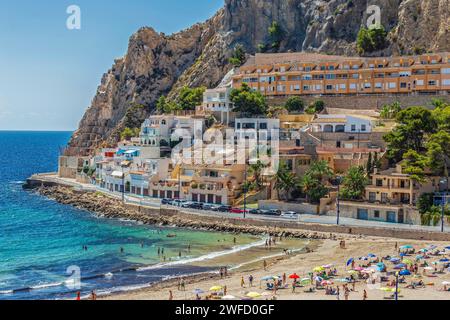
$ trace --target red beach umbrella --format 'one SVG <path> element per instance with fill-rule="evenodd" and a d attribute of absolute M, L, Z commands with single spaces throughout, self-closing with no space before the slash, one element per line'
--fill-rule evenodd
<path fill-rule="evenodd" d="M 290 274 L 289 279 L 299 279 L 300 277 L 295 273 L 291 275 Z"/>

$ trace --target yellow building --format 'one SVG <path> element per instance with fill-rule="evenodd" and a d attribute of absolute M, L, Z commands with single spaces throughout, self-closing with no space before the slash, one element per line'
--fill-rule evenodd
<path fill-rule="evenodd" d="M 366 58 L 337 56 L 307 53 L 283 53 L 279 54 L 257 54 L 246 62 L 233 77 L 233 87 L 238 88 L 245 82 L 252 88 L 267 96 L 316 95 L 337 95 L 380 94 L 445 93 L 450 92 L 450 53 L 425 54 L 418 56 Z"/>
<path fill-rule="evenodd" d="M 425 193 L 431 193 L 440 191 L 440 177 L 434 176 L 427 176 L 425 182 L 420 184 L 412 180 L 408 174 L 404 174 L 400 164 L 393 168 L 381 172 L 377 172 L 373 175 L 371 185 L 366 187 L 366 200 L 372 203 L 376 203 L 396 205 L 404 204 L 409 205 L 415 205 L 420 196 Z"/>

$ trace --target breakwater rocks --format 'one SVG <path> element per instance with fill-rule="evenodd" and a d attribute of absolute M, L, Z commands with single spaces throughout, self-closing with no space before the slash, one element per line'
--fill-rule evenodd
<path fill-rule="evenodd" d="M 220 232 L 234 233 L 237 234 L 241 233 L 255 235 L 266 235 L 277 236 L 301 239 L 337 239 L 337 235 L 318 232 L 309 232 L 301 230 L 294 230 L 269 226 L 254 225 L 253 221 L 248 221 L 231 218 L 226 219 L 202 215 L 191 214 L 175 209 L 166 208 L 156 209 L 125 204 L 118 200 L 98 192 L 92 192 L 78 191 L 69 187 L 59 186 L 52 186 L 50 187 L 42 187 L 35 190 L 40 194 L 54 200 L 59 203 L 72 206 L 80 209 L 89 211 L 101 217 L 116 219 L 124 219 L 136 221 L 150 225 L 166 226 Z"/>

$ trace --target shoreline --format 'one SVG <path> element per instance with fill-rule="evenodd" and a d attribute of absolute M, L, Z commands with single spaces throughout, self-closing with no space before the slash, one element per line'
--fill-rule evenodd
<path fill-rule="evenodd" d="M 246 280 L 250 273 L 258 280 L 269 273 L 276 275 L 295 271 L 304 276 L 317 265 L 332 264 L 339 267 L 341 277 L 348 273 L 342 266 L 349 257 L 363 256 L 369 252 L 384 255 L 395 254 L 394 245 L 412 244 L 421 247 L 431 243 L 441 246 L 447 244 L 442 241 L 409 240 L 383 236 L 319 232 L 270 226 L 248 225 L 254 221 L 240 221 L 236 219 L 206 219 L 201 215 L 189 214 L 181 211 L 166 209 L 152 210 L 134 205 L 127 205 L 118 200 L 100 192 L 86 191 L 78 191 L 72 187 L 58 185 L 34 189 L 37 193 L 65 205 L 70 205 L 104 218 L 133 220 L 147 225 L 151 225 L 238 234 L 260 235 L 278 237 L 289 239 L 312 240 L 319 244 L 314 250 L 304 250 L 292 255 L 284 255 L 267 258 L 268 266 L 267 272 L 261 265 L 261 259 L 248 263 L 245 267 L 230 271 L 228 278 L 220 278 L 217 272 L 210 271 L 198 274 L 177 276 L 150 284 L 141 288 L 114 292 L 99 295 L 99 299 L 112 300 L 168 300 L 170 290 L 174 295 L 173 300 L 195 300 L 192 290 L 199 288 L 207 292 L 210 287 L 219 284 L 228 288 L 230 293 L 238 297 L 244 297 L 250 291 L 263 289 L 242 288 L 239 284 L 243 276 Z M 438 288 L 441 282 L 433 282 L 422 290 L 403 290 L 405 299 L 411 300 L 428 299 L 449 299 L 450 295 L 444 294 Z M 335 297 L 325 296 L 322 291 L 312 294 L 304 292 L 290 293 L 290 289 L 277 293 L 276 298 L 282 300 L 292 300 L 296 299 L 309 300 L 335 300 Z M 350 296 L 350 300 L 362 300 L 360 296 L 366 286 L 365 282 L 357 282 L 356 291 Z M 382 300 L 386 298 L 380 290 L 374 290 L 369 292 L 370 299 Z M 178 291 L 178 284 L 181 277 L 185 280 L 187 291 Z M 450 274 L 441 277 L 432 281 L 450 280 Z M 343 249 L 339 247 L 339 240 L 345 240 L 347 247 Z"/>

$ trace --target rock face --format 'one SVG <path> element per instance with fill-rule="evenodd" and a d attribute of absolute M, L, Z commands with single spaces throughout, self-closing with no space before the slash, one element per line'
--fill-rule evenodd
<path fill-rule="evenodd" d="M 356 38 L 361 25 L 366 25 L 368 0 L 225 0 L 225 7 L 209 20 L 170 36 L 161 34 L 150 28 L 141 28 L 130 38 L 128 50 L 124 58 L 116 60 L 113 66 L 104 76 L 90 107 L 86 112 L 66 151 L 68 155 L 90 155 L 96 148 L 115 144 L 125 126 L 136 126 L 154 111 L 157 99 L 162 95 L 174 97 L 183 85 L 214 87 L 230 69 L 228 60 L 236 44 L 242 44 L 249 54 L 256 53 L 259 44 L 269 43 L 268 29 L 274 20 L 283 28 L 284 36 L 277 51 L 311 51 L 334 54 L 356 55 Z M 378 5 L 381 9 L 381 20 L 389 35 L 389 45 L 384 51 L 372 53 L 376 55 L 409 54 L 421 51 L 450 51 L 449 17 L 450 13 L 450 0 L 370 0 L 369 5 Z"/>

